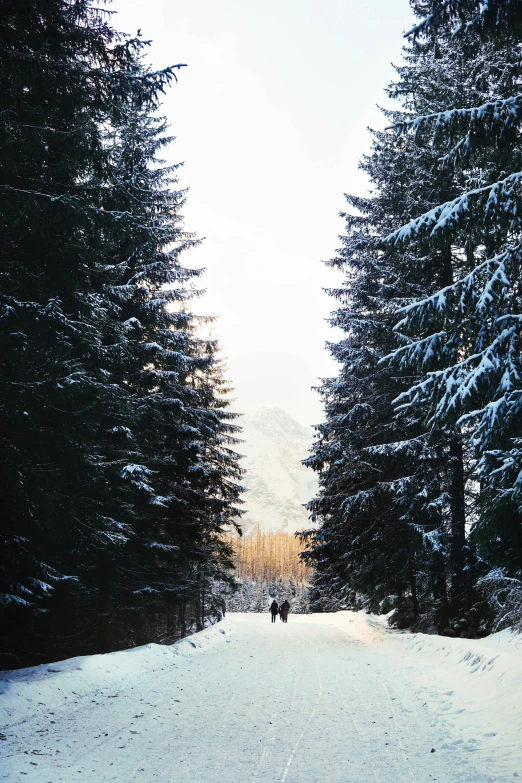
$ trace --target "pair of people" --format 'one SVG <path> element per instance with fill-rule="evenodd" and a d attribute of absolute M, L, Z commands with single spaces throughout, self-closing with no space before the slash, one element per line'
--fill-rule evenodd
<path fill-rule="evenodd" d="M 215 611 L 216 613 L 216 622 L 220 622 L 226 615 L 226 602 L 224 598 L 222 598 L 218 606 Z"/>
<path fill-rule="evenodd" d="M 288 614 L 290 607 L 288 600 L 286 600 L 279 606 L 276 600 L 274 599 L 271 604 L 269 610 L 271 614 L 271 622 L 275 622 L 278 614 L 279 614 L 281 621 L 287 623 Z"/>

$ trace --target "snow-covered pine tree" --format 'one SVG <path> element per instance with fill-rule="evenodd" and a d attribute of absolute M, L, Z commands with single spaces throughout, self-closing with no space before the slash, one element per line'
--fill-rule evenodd
<path fill-rule="evenodd" d="M 191 373 L 190 385 L 198 391 L 200 410 L 208 412 L 203 422 L 201 450 L 198 456 L 198 466 L 192 473 L 192 479 L 198 483 L 202 510 L 202 523 L 196 543 L 195 552 L 198 575 L 197 589 L 198 593 L 197 601 L 201 608 L 201 624 L 205 623 L 205 613 L 213 614 L 215 601 L 213 593 L 216 586 L 220 591 L 223 587 L 228 592 L 235 587 L 234 570 L 234 552 L 229 534 L 234 529 L 240 533 L 242 478 L 244 471 L 239 464 L 239 455 L 236 450 L 240 443 L 239 437 L 241 430 L 237 423 L 238 414 L 229 410 L 231 389 L 230 383 L 226 380 L 224 363 L 219 356 L 219 346 L 216 340 L 211 338 L 200 338 L 194 341 L 197 354 L 207 360 L 202 369 Z"/>
<path fill-rule="evenodd" d="M 147 97 L 130 95 L 120 108 L 107 142 L 113 145 L 114 179 L 103 206 L 108 217 L 108 232 L 113 231 L 115 269 L 119 273 L 108 288 L 127 336 L 127 349 L 122 361 L 120 381 L 131 395 L 137 416 L 132 431 L 124 433 L 134 444 L 134 459 L 121 467 L 121 474 L 135 490 L 134 516 L 123 557 L 109 567 L 123 578 L 113 580 L 119 590 L 109 601 L 113 618 L 134 616 L 136 638 L 150 638 L 152 626 L 181 607 L 184 616 L 187 603 L 192 603 L 188 611 L 199 628 L 215 579 L 229 579 L 231 551 L 220 534 L 238 515 L 240 469 L 231 446 L 235 443 L 235 415 L 227 410 L 229 404 L 216 342 L 201 336 L 201 319 L 189 312 L 188 301 L 198 293 L 192 284 L 202 273 L 182 267 L 179 255 L 196 241 L 181 228 L 184 193 L 176 188 L 176 166 L 166 166 L 158 156 L 169 140 L 164 121 L 155 115 L 162 83 L 151 81 Z M 132 65 L 141 81 L 151 73 L 139 57 Z"/>
<path fill-rule="evenodd" d="M 410 4 L 420 20 L 413 28 L 406 33 L 406 37 L 417 37 L 421 35 L 436 36 L 439 30 L 451 31 L 452 36 L 465 35 L 471 30 L 485 37 L 498 35 L 499 31 L 508 30 L 510 35 L 519 36 L 522 32 L 522 17 L 520 0 L 410 0 Z"/>
<path fill-rule="evenodd" d="M 2 440 L 0 445 L 3 481 L 2 533 L 5 556 L 2 561 L 1 588 L 5 630 L 12 655 L 49 654 L 51 641 L 70 621 L 70 643 L 81 649 L 82 641 L 74 635 L 81 625 L 75 621 L 91 597 L 78 577 L 78 567 L 108 545 L 117 493 L 111 491 L 104 455 L 100 449 L 98 415 L 119 406 L 126 393 L 106 382 L 108 371 L 117 357 L 119 336 L 115 335 L 97 279 L 103 265 L 103 240 L 100 195 L 110 167 L 100 130 L 119 85 L 118 78 L 128 58 L 127 46 L 121 46 L 104 13 L 86 1 L 48 0 L 3 3 L 0 34 L 2 39 L 1 187 L 2 191 L 2 349 L 0 355 Z"/>
<path fill-rule="evenodd" d="M 321 389 L 326 415 L 326 422 L 318 426 L 318 438 L 307 464 L 319 472 L 321 492 L 309 506 L 312 520 L 320 522 L 320 529 L 307 532 L 308 549 L 304 556 L 315 567 L 313 596 L 317 607 L 332 608 L 356 603 L 358 595 L 375 607 L 389 594 L 415 593 L 414 560 L 419 537 L 403 520 L 403 510 L 396 499 L 403 494 L 414 470 L 408 454 L 396 445 L 394 461 L 381 456 L 377 447 L 398 442 L 403 436 L 396 427 L 391 403 L 402 383 L 377 363 L 394 340 L 391 327 L 397 278 L 388 275 L 389 259 L 380 251 L 379 240 L 394 222 L 394 216 L 403 209 L 405 170 L 410 159 L 405 154 L 402 172 L 384 134 L 374 134 L 374 154 L 361 164 L 376 184 L 378 194 L 366 199 L 347 197 L 353 212 L 344 215 L 348 235 L 342 238 L 343 246 L 331 265 L 343 270 L 347 278 L 342 288 L 329 291 L 341 303 L 331 322 L 345 331 L 346 338 L 329 348 L 341 366 L 339 376 L 325 381 Z"/>
<path fill-rule="evenodd" d="M 522 302 L 520 289 L 522 249 L 520 120 L 522 115 L 520 44 L 521 37 L 522 3 L 500 1 L 493 3 L 414 3 L 422 22 L 411 32 L 417 47 L 429 42 L 448 51 L 447 65 L 450 73 L 456 58 L 469 63 L 462 82 L 463 99 L 459 102 L 454 95 L 444 106 L 420 113 L 411 121 L 397 126 L 396 131 L 414 134 L 419 144 L 432 144 L 440 158 L 440 171 L 451 170 L 459 189 L 454 197 L 421 214 L 412 213 L 412 220 L 389 237 L 394 246 L 424 249 L 427 259 L 439 251 L 448 255 L 448 276 L 430 296 L 413 302 L 405 309 L 398 328 L 405 342 L 393 357 L 397 365 L 415 370 L 418 379 L 399 400 L 403 409 L 421 408 L 434 429 L 460 429 L 464 441 L 470 444 L 477 462 L 476 485 L 481 491 L 471 536 L 490 563 L 506 568 L 511 575 L 520 574 L 522 566 L 521 426 L 522 422 L 521 337 Z"/>
<path fill-rule="evenodd" d="M 400 226 L 408 214 L 427 210 L 456 193 L 453 171 L 438 171 L 437 154 L 429 145 L 416 145 L 411 137 L 392 137 L 387 132 L 374 134 L 373 154 L 362 163 L 374 187 L 368 199 L 348 199 L 353 212 L 346 216 L 348 232 L 339 255 L 331 264 L 342 268 L 347 277 L 343 288 L 331 292 L 341 303 L 332 320 L 348 334 L 338 345 L 331 346 L 332 355 L 341 363 L 340 377 L 324 382 L 322 389 L 327 421 L 318 427 L 319 436 L 309 464 L 320 472 L 321 494 L 310 506 L 312 518 L 322 523 L 317 532 L 309 531 L 310 550 L 307 556 L 315 565 L 315 595 L 319 606 L 365 601 L 375 607 L 390 593 L 410 595 L 410 613 L 399 621 L 411 622 L 419 604 L 426 623 L 432 617 L 441 631 L 447 627 L 449 616 L 459 611 L 447 601 L 448 576 L 454 599 L 462 593 L 465 563 L 465 455 L 456 432 L 431 432 L 421 412 L 411 408 L 396 416 L 392 402 L 411 383 L 404 370 L 398 372 L 381 361 L 392 344 L 399 345 L 392 329 L 398 308 L 437 289 L 445 273 L 445 255 L 432 253 L 428 261 L 424 248 L 398 249 L 385 241 L 393 225 Z M 405 52 L 406 64 L 398 68 L 398 80 L 389 89 L 389 95 L 400 102 L 400 108 L 386 113 L 390 123 L 404 123 L 427 107 L 444 106 L 449 92 L 457 93 L 464 63 L 459 63 L 448 73 L 442 50 L 429 44 Z"/>
<path fill-rule="evenodd" d="M 163 167 L 155 155 L 165 144 L 163 120 L 154 118 L 159 96 L 178 66 L 155 73 L 142 60 L 143 41 L 118 36 L 106 15 L 87 0 L 41 0 L 37 3 L 21 1 L 3 7 L 2 148 L 0 155 L 3 194 L 2 285 L 2 468 L 6 486 L 1 533 L 7 554 L 2 563 L 3 648 L 11 651 L 10 663 L 111 648 L 186 632 L 185 595 L 194 601 L 201 595 L 201 562 L 212 575 L 227 570 L 229 551 L 218 534 L 226 520 L 235 520 L 239 471 L 233 449 L 235 426 L 223 397 L 216 343 L 198 337 L 196 318 L 185 309 L 195 275 L 179 265 L 179 253 L 193 241 L 180 228 L 183 194 L 171 186 L 173 170 Z"/>

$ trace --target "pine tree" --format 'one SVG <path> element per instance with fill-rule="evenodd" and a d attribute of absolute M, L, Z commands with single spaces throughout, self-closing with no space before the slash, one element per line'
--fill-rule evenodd
<path fill-rule="evenodd" d="M 406 342 L 394 357 L 403 367 L 418 368 L 418 380 L 401 399 L 403 406 L 422 408 L 435 428 L 457 428 L 471 448 L 478 466 L 476 483 L 481 489 L 472 538 L 490 563 L 507 568 L 511 576 L 522 572 L 520 471 L 522 467 L 520 444 L 521 412 L 520 318 L 521 239 L 520 194 L 521 169 L 520 126 L 521 110 L 519 53 L 522 11 L 520 2 L 488 3 L 415 3 L 421 21 L 412 32 L 418 47 L 428 40 L 465 59 L 469 66 L 462 83 L 463 99 L 450 101 L 397 127 L 398 132 L 414 132 L 418 143 L 432 143 L 440 157 L 441 170 L 451 171 L 459 187 L 454 197 L 417 216 L 389 238 L 396 245 L 425 248 L 428 255 L 445 248 L 450 258 L 451 273 L 430 296 L 410 303 L 399 326 Z"/>
<path fill-rule="evenodd" d="M 464 577 L 472 560 L 465 539 L 466 515 L 470 513 L 466 498 L 466 464 L 469 457 L 456 430 L 432 430 L 422 411 L 413 406 L 396 412 L 393 402 L 408 389 L 411 369 L 391 367 L 384 359 L 389 351 L 400 353 L 400 337 L 392 331 L 399 309 L 436 290 L 448 272 L 448 256 L 444 249 L 429 254 L 424 247 L 401 247 L 385 242 L 393 225 L 400 227 L 408 215 L 425 211 L 456 192 L 457 184 L 451 171 L 439 171 L 437 151 L 406 136 L 394 136 L 387 132 L 374 134 L 373 154 L 361 164 L 374 185 L 370 198 L 348 198 L 352 211 L 345 216 L 348 232 L 337 258 L 332 263 L 346 273 L 345 287 L 331 292 L 341 303 L 332 320 L 346 332 L 347 338 L 330 349 L 341 365 L 339 377 L 325 382 L 322 389 L 327 421 L 318 427 L 319 437 L 308 463 L 320 472 L 321 494 L 310 506 L 313 520 L 322 523 L 318 531 L 307 534 L 311 545 L 306 557 L 316 565 L 315 587 L 318 605 L 359 605 L 361 600 L 376 609 L 388 594 L 407 595 L 406 611 L 397 615 L 397 622 L 413 622 L 422 612 L 426 624 L 433 618 L 441 631 L 461 611 L 468 585 Z M 448 72 L 445 49 L 430 44 L 405 51 L 406 64 L 398 68 L 398 79 L 387 92 L 401 103 L 400 108 L 386 113 L 391 123 L 405 124 L 422 109 L 444 106 L 449 94 L 457 95 L 466 63 L 461 57 Z"/>
<path fill-rule="evenodd" d="M 4 3 L 1 32 L 3 57 L 2 86 L 1 158 L 3 235 L 2 242 L 2 471 L 5 481 L 2 534 L 7 554 L 2 566 L 2 587 L 7 633 L 12 633 L 22 651 L 32 649 L 35 626 L 39 628 L 53 605 L 63 611 L 60 622 L 66 624 L 73 595 L 77 606 L 88 596 L 71 565 L 81 563 L 88 545 L 106 546 L 112 502 L 104 459 L 99 447 L 97 413 L 115 407 L 120 392 L 106 383 L 107 364 L 113 360 L 103 346 L 112 330 L 104 303 L 93 282 L 100 267 L 99 250 L 102 243 L 99 203 L 100 189 L 109 167 L 99 128 L 128 55 L 125 47 L 120 47 L 104 15 L 87 2 L 44 1 Z"/>
<path fill-rule="evenodd" d="M 2 564 L 2 604 L 6 621 L 4 646 L 27 661 L 42 656 L 108 650 L 134 643 L 185 635 L 193 617 L 204 622 L 206 592 L 217 577 L 230 580 L 231 550 L 222 537 L 224 527 L 239 518 L 240 473 L 234 448 L 238 429 L 229 406 L 216 342 L 202 337 L 199 320 L 187 308 L 198 272 L 184 269 L 178 256 L 196 241 L 181 228 L 184 193 L 175 188 L 175 167 L 164 167 L 157 153 L 169 142 L 163 121 L 156 116 L 161 94 L 180 65 L 155 72 L 144 63 L 142 39 L 121 37 L 111 27 L 107 15 L 87 1 L 41 0 L 10 4 L 3 24 L 4 76 L 1 166 L 5 231 L 2 248 L 2 462 L 7 489 L 1 532 L 8 554 Z"/>
<path fill-rule="evenodd" d="M 191 285 L 201 272 L 182 268 L 179 255 L 196 241 L 179 227 L 185 194 L 175 189 L 177 167 L 165 167 L 157 155 L 170 140 L 165 134 L 165 122 L 151 115 L 151 107 L 157 106 L 159 89 L 155 88 L 144 107 L 131 97 L 130 104 L 122 109 L 114 133 L 115 187 L 109 191 L 104 211 L 116 216 L 114 239 L 119 279 L 110 289 L 127 335 L 128 349 L 122 368 L 122 379 L 134 398 L 134 407 L 139 413 L 131 436 L 137 444 L 136 459 L 122 467 L 122 474 L 137 492 L 137 502 L 127 549 L 133 553 L 126 571 L 126 593 L 119 598 L 129 608 L 139 601 L 141 617 L 150 616 L 152 609 L 161 614 L 163 605 L 196 602 L 196 620 L 199 625 L 204 609 L 204 597 L 215 579 L 227 580 L 231 553 L 220 536 L 224 526 L 240 514 L 233 505 L 239 498 L 237 454 L 230 448 L 235 442 L 234 414 L 227 411 L 226 386 L 219 363 L 216 342 L 199 336 L 201 322 L 187 310 L 188 300 L 197 293 Z"/>
<path fill-rule="evenodd" d="M 308 531 L 309 549 L 305 556 L 316 568 L 314 579 L 318 607 L 356 605 L 358 593 L 376 608 L 388 594 L 410 592 L 413 598 L 413 613 L 417 612 L 415 561 L 420 543 L 417 533 L 405 523 L 402 502 L 396 502 L 407 490 L 413 470 L 407 453 L 400 454 L 398 443 L 400 436 L 393 415 L 392 399 L 400 392 L 401 382 L 378 362 L 393 343 L 392 320 L 400 280 L 396 273 L 390 277 L 390 258 L 382 254 L 378 241 L 403 205 L 404 189 L 401 185 L 409 161 L 408 156 L 390 172 L 390 148 L 385 134 L 375 134 L 374 154 L 362 164 L 377 186 L 379 194 L 367 199 L 349 197 L 348 201 L 354 212 L 345 216 L 348 232 L 338 256 L 331 264 L 342 269 L 347 278 L 343 287 L 329 292 L 341 303 L 331 322 L 346 332 L 346 339 L 329 348 L 341 366 L 339 377 L 325 382 L 321 390 L 325 405 L 326 423 L 317 427 L 319 436 L 308 464 L 320 473 L 321 494 L 310 505 L 312 520 L 322 522 L 319 531 Z M 389 460 L 384 444 L 394 451 L 394 461 Z"/>
<path fill-rule="evenodd" d="M 521 6 L 519 0 L 410 0 L 410 4 L 422 20 L 406 33 L 406 37 L 424 35 L 436 35 L 440 29 L 449 30 L 453 36 L 458 35 L 464 35 L 470 31 L 479 33 L 484 36 L 496 36 L 501 31 L 508 30 L 510 34 L 519 35 L 522 31 Z"/>

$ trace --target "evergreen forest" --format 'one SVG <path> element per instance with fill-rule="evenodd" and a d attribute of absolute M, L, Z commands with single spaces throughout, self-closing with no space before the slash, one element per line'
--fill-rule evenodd
<path fill-rule="evenodd" d="M 183 227 L 184 192 L 177 187 L 176 167 L 164 164 L 161 151 L 170 143 L 169 130 L 160 110 L 161 97 L 183 68 L 180 63 L 158 71 L 147 66 L 147 40 L 117 33 L 109 10 L 87 0 L 7 0 L 1 5 L 2 73 L 0 139 L 1 243 L 0 455 L 2 480 L 0 593 L 2 665 L 7 668 L 74 655 L 115 650 L 152 641 L 171 642 L 204 625 L 216 580 L 231 581 L 232 549 L 221 533 L 240 520 L 241 469 L 238 464 L 236 415 L 229 410 L 228 386 L 216 341 L 203 337 L 203 319 L 192 314 L 191 302 L 200 292 L 200 272 L 183 266 L 184 254 L 199 241 Z"/>
<path fill-rule="evenodd" d="M 184 76 L 184 63 L 153 69 L 148 56 L 150 41 L 118 31 L 111 7 L 88 0 L 1 0 L 0 218 L 0 473 L 2 477 L 0 591 L 0 667 L 10 669 L 78 655 L 114 651 L 151 642 L 171 643 L 213 622 L 224 595 L 235 609 L 265 611 L 269 595 L 293 595 L 295 611 L 363 610 L 390 615 L 393 626 L 453 636 L 479 637 L 505 627 L 522 628 L 522 0 L 409 0 L 416 24 L 405 34 L 403 57 L 388 88 L 383 129 L 372 131 L 372 148 L 359 164 L 370 184 L 367 195 L 347 194 L 339 251 L 326 264 L 342 274 L 342 283 L 327 290 L 334 301 L 331 323 L 343 337 L 326 345 L 339 370 L 317 387 L 325 411 L 306 465 L 319 475 L 319 493 L 307 504 L 311 525 L 294 539 L 283 533 L 242 538 L 241 417 L 232 404 L 233 387 L 209 318 L 196 313 L 195 300 L 203 294 L 202 272 L 186 260 L 200 240 L 184 226 L 186 192 L 178 183 L 179 166 L 165 162 L 173 137 L 162 111 L 163 96 Z"/>
<path fill-rule="evenodd" d="M 326 414 L 307 464 L 320 474 L 320 494 L 308 505 L 312 520 L 319 524 L 302 535 L 307 544 L 305 561 L 314 567 L 312 604 L 316 609 L 361 608 L 379 612 L 395 610 L 390 621 L 400 627 L 460 636 L 479 636 L 504 627 L 522 627 L 522 136 L 522 3 L 508 0 L 411 0 L 417 24 L 405 34 L 404 58 L 387 90 L 390 108 L 384 110 L 386 128 L 373 134 L 372 150 L 359 164 L 371 183 L 367 197 L 346 195 L 345 229 L 337 255 L 328 264 L 343 273 L 343 284 L 328 291 L 336 304 L 330 323 L 343 331 L 343 339 L 328 346 L 340 369 L 337 377 L 324 380 L 320 388 Z"/>

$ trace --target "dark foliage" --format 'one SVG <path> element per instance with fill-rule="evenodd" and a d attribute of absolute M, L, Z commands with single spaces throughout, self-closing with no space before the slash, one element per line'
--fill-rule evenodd
<path fill-rule="evenodd" d="M 157 155 L 169 140 L 157 111 L 161 95 L 181 66 L 152 71 L 143 60 L 144 41 L 121 36 L 112 28 L 110 16 L 87 0 L 18 0 L 2 4 L 0 43 L 2 58 L 0 144 L 1 238 L 0 462 L 4 483 L 1 532 L 4 553 L 0 575 L 4 662 L 14 665 L 83 652 L 104 651 L 136 643 L 185 635 L 189 623 L 202 624 L 214 580 L 228 578 L 232 552 L 222 540 L 222 528 L 239 518 L 240 472 L 234 450 L 238 428 L 230 411 L 216 343 L 203 337 L 202 323 L 187 308 L 199 272 L 183 268 L 179 254 L 196 241 L 180 227 L 184 193 L 176 189 L 175 169 L 166 167 Z"/>
<path fill-rule="evenodd" d="M 519 463 L 521 399 L 520 330 L 520 67 L 518 27 L 507 23 L 519 3 L 414 2 L 420 22 L 411 32 L 405 62 L 388 92 L 401 106 L 388 114 L 390 128 L 374 135 L 373 153 L 361 164 L 373 184 L 370 198 L 348 199 L 347 232 L 337 258 L 331 263 L 346 272 L 345 286 L 330 293 L 341 302 L 332 322 L 346 332 L 345 340 L 329 348 L 340 364 L 339 378 L 326 380 L 321 389 L 327 415 L 308 463 L 319 472 L 321 492 L 309 507 L 320 529 L 307 532 L 307 559 L 316 565 L 314 596 L 318 607 L 353 605 L 377 609 L 398 607 L 393 620 L 404 626 L 435 627 L 441 632 L 484 633 L 493 619 L 480 593 L 491 564 L 511 577 L 520 577 L 520 542 Z"/>

